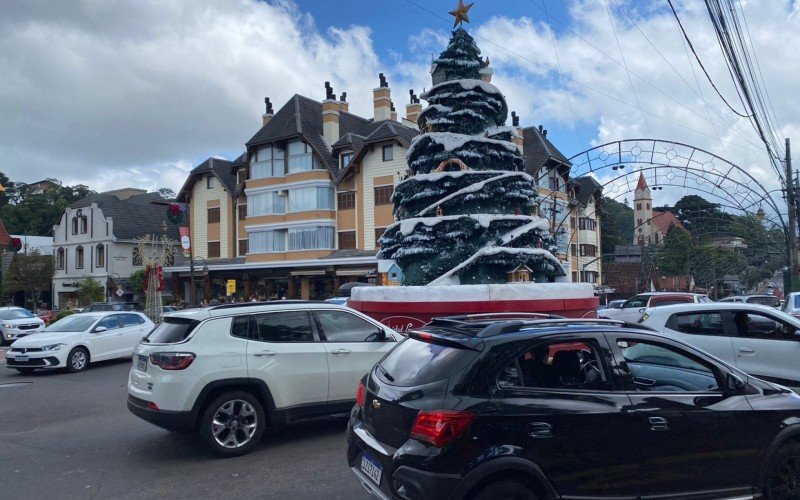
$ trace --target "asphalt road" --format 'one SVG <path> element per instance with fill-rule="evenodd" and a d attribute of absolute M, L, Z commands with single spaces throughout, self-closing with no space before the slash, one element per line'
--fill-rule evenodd
<path fill-rule="evenodd" d="M 344 432 L 347 419 L 340 417 L 313 420 L 270 431 L 252 454 L 231 459 L 219 459 L 212 456 L 194 434 L 169 433 L 139 419 L 127 411 L 125 389 L 130 360 L 123 360 L 93 365 L 83 373 L 48 372 L 25 376 L 6 368 L 0 356 L 0 497 L 6 499 L 31 498 L 197 498 L 366 499 L 370 497 L 355 480 L 346 464 Z"/>

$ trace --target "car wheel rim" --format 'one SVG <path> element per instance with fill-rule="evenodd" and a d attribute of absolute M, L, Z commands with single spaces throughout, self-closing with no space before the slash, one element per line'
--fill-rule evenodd
<path fill-rule="evenodd" d="M 71 360 L 71 364 L 74 369 L 79 370 L 83 369 L 86 363 L 86 354 L 82 351 L 76 351 L 73 355 Z"/>
<path fill-rule="evenodd" d="M 795 456 L 782 459 L 779 463 L 774 472 L 770 486 L 770 496 L 773 498 L 796 498 L 800 497 L 800 457 Z"/>
<path fill-rule="evenodd" d="M 211 423 L 212 433 L 216 443 L 225 448 L 233 449 L 241 447 L 250 442 L 257 428 L 257 416 L 254 407 L 246 401 L 237 399 L 229 401 L 223 404 L 216 410 Z"/>

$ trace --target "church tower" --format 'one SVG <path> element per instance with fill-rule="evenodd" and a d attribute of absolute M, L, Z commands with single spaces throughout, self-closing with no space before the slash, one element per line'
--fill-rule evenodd
<path fill-rule="evenodd" d="M 657 231 L 652 221 L 653 215 L 651 193 L 646 181 L 642 172 L 640 174 L 634 195 L 634 228 L 633 245 L 647 245 L 656 244 L 657 242 L 653 240 L 653 234 Z"/>

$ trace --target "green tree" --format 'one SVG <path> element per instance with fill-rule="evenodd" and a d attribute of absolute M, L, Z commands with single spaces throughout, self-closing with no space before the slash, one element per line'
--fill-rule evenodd
<path fill-rule="evenodd" d="M 687 231 L 671 225 L 664 239 L 664 246 L 659 256 L 659 266 L 662 270 L 672 274 L 687 274 L 691 272 L 693 261 L 693 243 L 690 235 Z"/>
<path fill-rule="evenodd" d="M 26 299 L 30 300 L 33 311 L 38 309 L 41 293 L 49 287 L 53 274 L 53 258 L 49 255 L 42 255 L 40 251 L 36 249 L 26 255 L 22 254 L 16 255 L 3 281 L 3 295 L 11 295 L 21 291 L 25 292 Z"/>
<path fill-rule="evenodd" d="M 133 293 L 144 293 L 144 289 L 143 285 L 145 272 L 144 270 L 138 270 L 133 272 L 128 279 L 131 285 Z"/>
<path fill-rule="evenodd" d="M 672 209 L 676 216 L 686 229 L 691 232 L 696 241 L 705 242 L 710 238 L 724 231 L 731 219 L 730 214 L 721 211 L 718 204 L 712 203 L 697 195 L 687 195 L 677 201 Z M 668 206 L 665 210 L 670 210 Z"/>
<path fill-rule="evenodd" d="M 603 255 L 613 254 L 615 246 L 622 245 L 627 245 L 631 244 L 633 236 L 633 210 L 629 207 L 611 198 L 604 197 L 602 201 L 601 220 L 601 246 Z"/>
<path fill-rule="evenodd" d="M 174 190 L 173 189 L 164 187 L 157 190 L 158 195 L 159 194 L 164 198 L 168 200 L 174 200 L 177 196 Z"/>
<path fill-rule="evenodd" d="M 90 277 L 87 277 L 78 283 L 77 290 L 79 302 L 82 305 L 87 305 L 94 302 L 100 302 L 104 300 L 104 289 L 102 284 Z"/>
<path fill-rule="evenodd" d="M 8 232 L 12 234 L 22 234 L 44 236 L 51 234 L 52 226 L 58 222 L 63 212 L 68 206 L 90 194 L 91 190 L 86 185 L 77 185 L 73 186 L 61 186 L 57 188 L 47 189 L 42 193 L 35 193 L 23 188 L 19 190 L 16 203 L 8 204 L 0 209 L 0 215 Z M 56 182 L 56 179 L 47 179 Z"/>
<path fill-rule="evenodd" d="M 16 196 L 17 190 L 14 182 L 9 179 L 4 173 L 0 172 L 0 184 L 5 189 L 2 191 L 0 191 L 0 210 L 14 200 Z"/>

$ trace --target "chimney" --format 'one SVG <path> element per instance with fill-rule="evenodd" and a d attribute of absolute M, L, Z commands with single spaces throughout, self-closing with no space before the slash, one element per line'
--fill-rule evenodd
<path fill-rule="evenodd" d="M 390 119 L 393 121 L 397 121 L 398 116 L 394 106 L 393 102 L 390 101 Z"/>
<path fill-rule="evenodd" d="M 483 68 L 479 72 L 481 80 L 485 82 L 490 83 L 492 78 L 493 73 L 493 69 L 490 67 L 490 63 L 488 57 L 487 57 L 483 64 Z"/>
<path fill-rule="evenodd" d="M 347 97 L 347 93 L 343 92 L 340 97 L 339 103 L 340 111 L 341 112 L 349 112 L 349 104 L 346 99 Z"/>
<path fill-rule="evenodd" d="M 330 83 L 325 81 L 326 99 L 322 101 L 323 138 L 325 143 L 330 147 L 339 140 L 340 108 L 340 104 L 337 100 Z"/>
<path fill-rule="evenodd" d="M 383 73 L 379 73 L 379 87 L 374 89 L 373 90 L 374 118 L 375 121 L 387 120 L 391 118 L 392 107 L 390 91 L 387 81 Z"/>
<path fill-rule="evenodd" d="M 267 125 L 271 119 L 274 115 L 273 108 L 269 98 L 265 96 L 265 112 L 262 116 L 262 125 Z"/>
<path fill-rule="evenodd" d="M 514 110 L 511 114 L 512 120 L 512 126 L 514 127 L 516 134 L 512 139 L 515 144 L 521 153 L 523 152 L 523 146 L 524 142 L 523 139 L 523 135 L 524 131 L 519 124 L 519 117 Z"/>
<path fill-rule="evenodd" d="M 418 117 L 422 109 L 418 96 L 414 93 L 413 88 L 409 90 L 410 99 L 410 103 L 406 105 L 406 120 L 412 123 L 416 126 Z"/>

